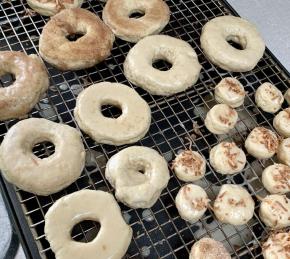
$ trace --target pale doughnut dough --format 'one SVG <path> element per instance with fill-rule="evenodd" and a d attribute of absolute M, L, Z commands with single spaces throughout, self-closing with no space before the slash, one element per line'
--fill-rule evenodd
<path fill-rule="evenodd" d="M 264 169 L 263 173 L 262 174 L 262 182 L 264 186 L 270 193 L 275 194 L 284 194 L 290 192 L 290 167 L 283 164 L 273 164 Z"/>
<path fill-rule="evenodd" d="M 255 127 L 250 133 L 247 138 L 245 142 L 245 147 L 249 154 L 250 154 L 256 158 L 261 159 L 267 159 L 273 156 L 277 151 L 279 143 L 278 139 L 275 133 L 270 130 L 263 127 Z"/>
<path fill-rule="evenodd" d="M 210 163 L 214 169 L 218 172 L 222 174 L 234 174 L 239 172 L 242 171 L 245 166 L 246 162 L 246 157 L 242 149 L 241 149 L 233 142 L 223 142 L 213 147 L 210 152 Z"/>
<path fill-rule="evenodd" d="M 290 138 L 286 138 L 288 139 L 284 139 L 280 144 L 278 148 L 277 154 L 278 160 L 282 163 L 287 165 L 290 166 Z"/>
<path fill-rule="evenodd" d="M 272 233 L 265 243 L 263 243 L 262 247 L 262 251 L 264 259 L 289 259 L 290 257 L 290 249 L 289 251 L 290 243 L 290 232 L 288 231 L 289 232 Z"/>
<path fill-rule="evenodd" d="M 174 172 L 179 179 L 186 182 L 193 181 L 195 181 L 201 178 L 205 175 L 206 167 L 206 162 L 204 158 L 198 152 L 190 150 L 186 150 L 181 152 L 181 153 L 177 155 L 172 164 L 172 169 L 173 167 Z"/>
<path fill-rule="evenodd" d="M 217 104 L 209 110 L 206 116 L 205 121 L 205 125 L 209 131 L 215 134 L 224 134 L 228 133 L 231 129 L 233 129 L 238 119 L 238 115 L 236 111 L 232 108 L 229 106 L 225 104 Z"/>
<path fill-rule="evenodd" d="M 284 97 L 287 102 L 289 106 L 290 104 L 290 89 L 289 89 L 285 92 Z"/>
<path fill-rule="evenodd" d="M 214 207 L 213 207 L 215 215 L 219 221 L 230 224 L 235 225 L 242 225 L 247 223 L 253 216 L 255 204 L 252 198 L 246 189 L 237 185 L 229 184 L 224 184 L 221 188 L 217 197 L 214 203 Z"/>
<path fill-rule="evenodd" d="M 132 208 L 147 208 L 152 207 L 159 197 L 163 189 L 167 186 L 169 179 L 169 172 L 166 160 L 155 150 L 147 147 L 137 146 L 132 146 L 122 150 L 110 158 L 106 165 L 105 176 L 110 183 L 115 189 L 115 195 L 118 200 Z M 140 170 L 145 173 L 139 173 Z"/>
<path fill-rule="evenodd" d="M 246 93 L 242 84 L 235 78 L 228 77 L 223 79 L 216 85 L 215 90 L 215 98 L 218 103 L 223 103 L 228 105 L 234 108 L 241 106 L 244 102 L 245 95 Z"/>
<path fill-rule="evenodd" d="M 276 129 L 278 133 L 284 137 L 290 137 L 290 107 L 288 107 L 288 108 L 278 113 L 275 117 L 273 121 L 273 125 L 275 129 Z"/>
<path fill-rule="evenodd" d="M 45 119 L 31 118 L 19 122 L 12 126 L 8 131 L 0 147 L 0 162 L 3 175 L 7 180 L 25 191 L 40 195 L 48 195 L 59 191 L 71 184 L 79 177 L 84 167 L 85 161 L 85 150 L 79 133 L 75 128 L 62 124 L 55 123 Z M 34 145 L 44 141 L 51 141 L 55 146 L 55 152 L 47 158 L 40 159 L 31 152 Z"/>
<path fill-rule="evenodd" d="M 215 240 L 210 238 L 203 238 L 196 242 L 195 242 L 191 249 L 189 257 L 189 259 L 231 259 L 231 256 L 221 242 Z"/>
<path fill-rule="evenodd" d="M 273 229 L 279 229 L 284 228 L 290 226 L 290 200 L 284 195 L 273 194 L 265 197 L 262 201 L 260 206 L 259 215 L 261 220 L 269 227 Z"/>
<path fill-rule="evenodd" d="M 118 259 L 124 256 L 131 241 L 132 235 L 132 229 L 125 222 L 122 216 L 120 208 L 113 196 L 109 193 L 101 191 L 87 190 L 81 190 L 58 199 L 49 209 L 45 216 L 45 226 L 44 231 L 51 248 L 54 252 L 57 259 Z M 101 226 L 100 230 L 96 237 L 89 243 L 83 243 L 74 241 L 71 237 L 71 231 L 75 225 L 85 220 L 90 220 L 99 222 Z"/>
<path fill-rule="evenodd" d="M 139 41 L 133 48 L 131 48 L 124 62 L 124 74 L 129 81 L 142 88 L 154 95 L 163 95 L 168 96 L 183 91 L 192 86 L 197 82 L 201 68 L 195 51 L 187 42 L 165 35 L 154 35 L 152 36 L 148 36 Z M 168 61 L 173 66 L 167 71 L 162 71 L 155 69 L 152 65 L 153 62 L 160 59 Z"/>
<path fill-rule="evenodd" d="M 200 219 L 204 214 L 207 209 L 208 204 L 209 200 L 206 193 L 200 186 L 192 184 L 187 184 L 180 189 L 175 199 L 176 206 L 181 217 L 183 219 L 191 223 L 191 224 L 194 223 Z"/>
<path fill-rule="evenodd" d="M 74 115 L 81 129 L 93 138 L 96 142 L 114 145 L 120 145 L 133 143 L 144 137 L 150 127 L 151 117 L 150 107 L 148 105 L 139 95 L 135 90 L 125 85 L 116 83 L 103 82 L 97 84 L 91 85 L 80 93 L 77 98 L 76 106 L 74 110 Z M 122 110 L 122 114 L 117 118 L 109 118 L 104 116 L 101 112 L 101 105 L 109 104 L 117 106 Z"/>
<path fill-rule="evenodd" d="M 276 112 L 280 109 L 282 104 L 284 100 L 284 98 L 280 90 L 269 82 L 267 82 L 258 87 L 255 94 L 255 101 L 258 107 L 260 107 L 263 111 L 271 113 L 275 113 Z"/>

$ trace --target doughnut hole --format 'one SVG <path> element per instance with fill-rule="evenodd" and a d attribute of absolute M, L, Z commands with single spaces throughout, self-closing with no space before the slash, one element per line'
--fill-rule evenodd
<path fill-rule="evenodd" d="M 109 118 L 113 118 L 115 119 L 121 116 L 122 114 L 122 109 L 120 105 L 116 104 L 104 103 L 101 107 L 101 111 L 102 115 Z"/>
<path fill-rule="evenodd" d="M 247 41 L 245 37 L 242 37 L 234 35 L 231 35 L 227 37 L 226 40 L 230 46 L 231 45 L 234 48 L 239 50 L 243 50 L 246 49 L 247 45 Z"/>
<path fill-rule="evenodd" d="M 55 147 L 53 143 L 49 141 L 43 141 L 35 144 L 34 145 L 32 149 L 32 151 L 36 157 L 41 158 L 41 159 L 46 158 L 54 154 L 55 152 Z"/>
<path fill-rule="evenodd" d="M 14 74 L 10 73 L 5 73 L 1 75 L 0 73 L 0 87 L 2 87 L 2 88 L 11 86 L 15 81 L 16 80 Z"/>
<path fill-rule="evenodd" d="M 100 230 L 101 226 L 98 222 L 90 220 L 84 220 L 74 226 L 71 231 L 71 236 L 74 241 L 85 243 L 89 243 L 89 242 L 93 241 L 98 234 Z"/>
<path fill-rule="evenodd" d="M 157 59 L 152 62 L 152 66 L 156 69 L 160 70 L 161 71 L 167 71 L 171 69 L 172 65 L 169 61 L 164 58 L 159 58 L 161 59 Z"/>
<path fill-rule="evenodd" d="M 75 32 L 77 33 L 68 34 L 66 37 L 68 40 L 72 42 L 77 41 L 77 40 L 85 35 L 85 33 L 79 32 Z"/>
<path fill-rule="evenodd" d="M 145 15 L 145 11 L 144 10 L 136 9 L 137 10 L 132 10 L 129 14 L 129 18 L 132 19 L 137 19 L 143 17 Z"/>

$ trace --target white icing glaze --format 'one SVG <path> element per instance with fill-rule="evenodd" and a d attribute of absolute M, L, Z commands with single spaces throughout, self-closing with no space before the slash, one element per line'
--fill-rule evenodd
<path fill-rule="evenodd" d="M 285 138 L 280 144 L 278 148 L 277 154 L 278 160 L 282 163 L 287 165 L 290 166 L 290 138 Z"/>
<path fill-rule="evenodd" d="M 273 125 L 275 129 L 276 129 L 278 133 L 284 137 L 290 137 L 290 108 L 288 108 L 278 113 L 275 117 L 273 121 Z"/>

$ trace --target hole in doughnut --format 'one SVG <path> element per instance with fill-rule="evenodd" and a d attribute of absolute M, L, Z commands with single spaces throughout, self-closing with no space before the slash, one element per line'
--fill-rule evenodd
<path fill-rule="evenodd" d="M 86 243 L 90 242 L 97 236 L 101 226 L 98 222 L 89 220 L 84 220 L 86 221 L 82 221 L 74 226 L 71 232 L 71 236 L 73 240 L 79 242 Z"/>
<path fill-rule="evenodd" d="M 103 115 L 103 116 L 111 118 L 117 118 L 121 116 L 122 114 L 122 110 L 119 106 L 107 104 L 103 104 L 101 107 L 101 111 Z"/>
<path fill-rule="evenodd" d="M 72 33 L 74 34 L 70 34 L 65 37 L 70 41 L 76 41 L 83 36 L 85 35 L 82 33 Z"/>
<path fill-rule="evenodd" d="M 171 63 L 164 59 L 156 59 L 158 60 L 154 60 L 152 64 L 152 66 L 156 69 L 160 70 L 161 71 L 167 71 L 171 69 L 172 65 Z"/>
<path fill-rule="evenodd" d="M 41 158 L 41 159 L 46 158 L 50 156 L 55 152 L 55 148 L 54 144 L 48 141 L 42 141 L 44 142 L 36 143 L 34 146 L 32 150 L 32 151 L 36 157 Z"/>
<path fill-rule="evenodd" d="M 241 38 L 242 37 L 236 36 L 228 36 L 226 39 L 226 40 L 230 46 L 231 45 L 234 48 L 240 50 L 244 50 L 246 47 L 246 40 Z"/>
<path fill-rule="evenodd" d="M 14 75 L 9 73 L 5 73 L 4 75 L 0 75 L 0 87 L 8 87 L 14 83 L 15 81 L 15 77 Z"/>
<path fill-rule="evenodd" d="M 141 10 L 135 10 L 131 11 L 131 13 L 129 14 L 129 18 L 136 19 L 143 17 L 145 14 L 145 12 Z"/>

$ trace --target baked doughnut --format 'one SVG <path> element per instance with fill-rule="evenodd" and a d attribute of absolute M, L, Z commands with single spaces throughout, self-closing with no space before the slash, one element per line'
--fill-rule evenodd
<path fill-rule="evenodd" d="M 287 102 L 289 106 L 290 104 L 290 89 L 289 89 L 285 92 L 284 97 Z"/>
<path fill-rule="evenodd" d="M 15 82 L 8 87 L 4 87 L 0 89 L 0 120 L 4 120 L 22 117 L 28 113 L 37 103 L 40 99 L 42 94 L 48 89 L 49 83 L 49 79 L 42 60 L 35 55 L 27 55 L 21 52 L 7 51 L 0 51 L 0 77 L 8 73 L 15 75 Z"/>
<path fill-rule="evenodd" d="M 161 0 L 148 0 L 144 1 L 132 0 L 127 1 L 121 0 L 108 0 L 103 10 L 102 16 L 104 21 L 111 29 L 116 36 L 126 41 L 132 42 L 136 42 L 148 35 L 157 34 L 162 31 L 164 27 L 168 24 L 170 17 L 170 11 L 168 6 L 165 1 Z M 130 18 L 130 14 L 137 13 L 135 12 L 145 14 L 139 18 Z"/>
<path fill-rule="evenodd" d="M 290 167 L 282 164 L 278 164 L 274 163 L 276 164 L 271 165 L 264 169 L 264 170 L 262 174 L 262 182 L 264 186 L 270 193 L 275 194 L 284 194 L 290 192 Z"/>
<path fill-rule="evenodd" d="M 105 175 L 106 178 L 115 189 L 115 195 L 117 199 L 126 205 L 132 208 L 147 208 L 152 207 L 159 197 L 163 189 L 167 186 L 169 179 L 169 172 L 166 160 L 155 150 L 147 147 L 137 146 L 132 146 L 122 150 L 110 158 L 106 166 Z"/>
<path fill-rule="evenodd" d="M 77 70 L 91 67 L 107 58 L 110 54 L 114 40 L 114 35 L 110 30 L 101 20 L 98 16 L 84 9 L 78 8 L 66 9 L 52 17 L 48 23 L 44 27 L 39 39 L 39 51 L 44 60 L 61 70 Z M 73 34 L 83 34 L 83 36 L 75 41 L 69 41 L 67 37 Z"/>
<path fill-rule="evenodd" d="M 224 134 L 228 133 L 231 129 L 233 129 L 238 119 L 238 115 L 236 111 L 232 108 L 226 104 L 217 104 L 209 110 L 206 116 L 205 121 L 205 125 L 209 131 L 215 134 Z"/>
<path fill-rule="evenodd" d="M 263 127 L 255 127 L 250 133 L 247 138 L 245 142 L 245 147 L 249 154 L 250 154 L 256 158 L 261 159 L 267 159 L 273 156 L 277 151 L 279 143 L 277 136 L 274 132 L 270 130 Z"/>
<path fill-rule="evenodd" d="M 284 110 L 278 113 L 275 117 L 273 121 L 273 125 L 277 132 L 284 137 L 290 137 L 290 107 L 289 107 Z"/>
<path fill-rule="evenodd" d="M 267 226 L 273 229 L 279 229 L 284 228 L 290 226 L 290 200 L 284 195 L 273 194 L 265 197 L 262 201 L 260 207 L 259 214 L 260 218 L 265 224 Z"/>
<path fill-rule="evenodd" d="M 246 157 L 242 149 L 241 149 L 233 142 L 221 142 L 221 143 L 213 147 L 210 152 L 210 158 L 209 156 L 211 166 L 218 172 L 222 174 L 234 174 L 239 172 L 242 171 L 245 166 L 246 162 Z"/>
<path fill-rule="evenodd" d="M 267 240 L 262 246 L 262 251 L 264 259 L 289 259 L 290 257 L 290 249 L 289 251 L 290 243 L 290 232 L 288 231 L 289 232 L 272 233 Z"/>
<path fill-rule="evenodd" d="M 56 258 L 61 259 L 87 259 L 94 258 L 105 259 L 121 259 L 125 254 L 131 241 L 132 235 L 132 229 L 125 222 L 122 216 L 120 208 L 113 196 L 109 193 L 101 191 L 87 190 L 81 190 L 65 196 L 57 200 L 49 209 L 45 216 L 45 226 L 44 231 L 51 248 L 55 254 Z M 75 225 L 85 220 L 91 220 L 99 222 L 102 227 L 96 237 L 90 243 L 82 243 L 74 241 L 71 237 L 71 231 Z"/>
<path fill-rule="evenodd" d="M 244 72 L 252 70 L 257 64 L 262 57 L 265 49 L 265 44 L 263 40 L 253 24 L 239 17 L 229 16 L 221 16 L 213 19 L 206 23 L 203 28 L 200 40 L 202 49 L 207 57 L 212 63 L 225 70 L 235 72 Z M 236 49 L 229 44 L 230 41 L 240 44 L 243 50 Z"/>
<path fill-rule="evenodd" d="M 142 88 L 154 95 L 163 95 L 168 96 L 185 90 L 195 84 L 199 77 L 201 66 L 199 63 L 196 53 L 188 43 L 179 39 L 164 35 L 154 35 L 152 36 L 148 36 L 141 40 L 132 48 L 130 50 L 124 62 L 124 74 L 129 81 Z M 158 60 L 166 60 L 173 66 L 167 71 L 161 71 L 155 68 L 151 65 Z"/>
<path fill-rule="evenodd" d="M 209 200 L 206 193 L 200 186 L 192 184 L 187 184 L 180 189 L 177 195 L 175 200 L 176 206 L 181 217 L 183 219 L 191 223 L 191 224 L 194 223 L 200 219 L 204 214 L 207 209 L 208 204 Z"/>
<path fill-rule="evenodd" d="M 63 9 L 66 9 L 78 7 L 82 6 L 83 0 L 27 0 L 28 5 L 35 11 L 40 14 L 46 16 L 52 16 L 59 12 Z"/>
<path fill-rule="evenodd" d="M 0 148 L 0 162 L 3 175 L 7 181 L 14 184 L 21 189 L 39 195 L 48 195 L 59 191 L 71 184 L 79 177 L 84 167 L 85 161 L 85 150 L 79 132 L 75 129 L 67 125 L 55 123 L 45 119 L 34 118 L 30 118 L 17 123 L 10 128 L 5 136 Z M 51 156 L 41 159 L 33 154 L 32 149 L 34 145 L 45 141 L 51 141 L 55 146 L 55 151 Z"/>
<path fill-rule="evenodd" d="M 198 152 L 190 150 L 186 150 L 181 152 L 181 153 L 177 155 L 172 164 L 172 168 L 177 177 L 181 180 L 186 182 L 195 181 L 201 178 L 205 175 L 206 169 L 206 162 L 204 158 Z"/>
<path fill-rule="evenodd" d="M 275 113 L 276 112 L 280 109 L 282 104 L 284 100 L 284 98 L 280 90 L 273 85 L 271 83 L 267 82 L 258 87 L 255 94 L 255 101 L 258 107 L 260 107 L 263 111 L 271 113 Z"/>
<path fill-rule="evenodd" d="M 133 143 L 144 137 L 150 127 L 151 117 L 150 107 L 148 105 L 138 94 L 135 90 L 125 85 L 116 83 L 103 82 L 89 86 L 78 95 L 74 111 L 74 115 L 79 127 L 96 141 L 100 143 L 115 145 L 120 145 Z M 101 106 L 108 104 L 116 106 L 122 110 L 122 115 L 117 118 L 110 118 L 103 115 L 101 111 Z"/>
<path fill-rule="evenodd" d="M 215 240 L 210 238 L 203 238 L 196 242 L 195 242 L 191 249 L 189 257 L 189 259 L 231 259 L 231 257 L 229 253 L 228 253 L 226 249 L 221 242 Z"/>
<path fill-rule="evenodd" d="M 282 163 L 287 165 L 290 166 L 290 138 L 286 138 L 288 139 L 284 139 L 280 144 L 278 148 L 277 154 L 278 160 Z"/>
<path fill-rule="evenodd" d="M 235 225 L 242 225 L 247 223 L 253 216 L 255 204 L 252 198 L 246 189 L 237 185 L 229 184 L 222 185 L 218 195 L 214 203 L 214 207 L 213 207 L 215 215 L 219 221 L 230 224 Z"/>

